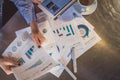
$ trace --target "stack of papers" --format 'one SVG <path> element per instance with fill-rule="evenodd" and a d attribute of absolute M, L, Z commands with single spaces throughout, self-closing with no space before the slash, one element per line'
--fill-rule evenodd
<path fill-rule="evenodd" d="M 101 40 L 100 38 L 94 30 L 94 27 L 81 15 L 76 14 L 76 13 L 72 6 L 71 8 L 68 9 L 60 18 L 55 21 L 48 18 L 42 13 L 37 14 L 37 16 L 39 20 L 38 26 L 41 33 L 45 36 L 46 40 L 42 45 L 42 49 L 38 52 L 37 49 L 35 50 L 36 54 L 33 59 L 30 62 L 29 60 L 28 62 L 27 57 L 24 57 L 24 53 L 27 50 L 32 47 L 33 42 L 32 39 L 29 42 L 28 46 L 31 45 L 31 47 L 30 47 L 26 49 L 25 46 L 22 48 L 25 48 L 25 50 L 23 50 L 23 52 L 17 52 L 21 55 L 19 56 L 23 56 L 24 58 L 28 63 L 28 64 L 33 63 L 33 66 L 42 62 L 40 59 L 41 58 L 46 57 L 42 60 L 46 59 L 45 63 L 44 65 L 48 66 L 51 66 L 47 69 L 48 70 L 57 77 L 61 77 L 60 76 L 65 68 L 59 64 L 59 60 L 62 58 L 64 60 L 64 64 L 67 65 L 71 59 L 72 58 L 71 54 L 71 50 L 73 46 L 75 51 L 75 56 L 76 60 L 78 58 L 84 53 L 98 42 Z M 22 77 L 23 76 L 27 76 L 28 77 L 26 78 L 31 78 L 32 74 L 28 76 L 28 72 L 31 72 L 32 70 L 30 66 L 27 66 L 25 65 L 18 68 L 14 69 L 14 71 L 18 78 Z M 18 37 L 22 35 L 26 35 L 27 34 L 23 34 L 27 31 L 28 33 L 27 35 L 30 35 L 31 33 L 31 29 L 32 28 L 28 27 L 18 31 L 16 31 L 17 38 Z M 43 73 L 38 70 L 40 70 L 43 68 L 39 67 L 34 69 L 34 70 L 38 71 L 36 75 L 41 74 Z M 39 55 L 42 57 L 38 57 L 37 52 L 38 54 L 39 52 L 43 53 L 47 52 L 47 54 L 50 56 L 46 56 L 43 54 Z M 23 69 L 21 68 L 25 67 L 27 67 L 20 71 L 20 73 L 26 72 L 23 74 L 25 75 L 20 75 L 18 76 L 19 69 Z M 44 15 L 44 22 L 43 20 L 43 16 L 40 15 Z M 8 51 L 12 49 L 10 49 L 5 50 Z M 47 62 L 46 61 L 49 60 L 49 59 L 51 60 Z M 56 64 L 54 63 L 58 64 L 55 66 L 54 65 Z M 52 64 L 50 65 L 50 61 Z M 54 61 L 52 60 L 53 58 L 54 60 Z M 52 68 L 53 66 L 54 66 L 54 68 Z M 7 55 L 9 56 L 8 53 Z M 36 56 L 36 59 L 34 59 L 35 58 Z M 27 79 L 22 79 L 25 80 Z M 43 67 L 45 66 L 41 66 Z M 51 69 L 49 68 L 51 67 Z M 27 69 L 28 71 L 26 71 Z M 45 49 L 45 52 L 44 51 Z M 21 53 L 23 54 L 20 54 Z"/>
<path fill-rule="evenodd" d="M 62 18 L 55 20 L 57 21 L 51 20 L 42 22 L 38 24 L 39 28 L 39 30 L 40 30 L 42 34 L 43 32 L 42 32 L 45 26 L 46 28 L 49 33 L 48 34 L 47 32 L 45 37 L 47 42 L 48 39 L 49 41 L 47 45 L 46 43 L 46 46 L 43 45 L 44 48 L 47 52 L 56 62 L 61 59 L 61 57 L 64 59 L 65 63 L 66 66 L 69 62 L 71 58 L 71 47 L 75 47 L 76 55 L 75 54 L 76 59 L 78 58 L 84 53 L 98 42 L 101 40 L 100 38 L 94 30 L 94 26 L 93 26 L 83 17 L 79 15 L 79 17 L 75 17 L 74 14 L 72 17 L 71 14 L 69 14 L 68 13 L 69 10 L 71 11 L 71 7 L 70 9 L 69 8 L 67 12 L 66 12 L 60 17 Z M 56 77 L 60 77 L 60 76 L 62 73 L 64 69 L 61 65 L 59 65 L 55 67 L 50 70 L 50 72 L 56 76 Z M 23 32 L 28 31 L 31 35 L 31 31 L 30 27 L 24 29 L 17 31 L 16 30 L 16 35 L 18 36 Z M 70 15 L 71 17 L 71 20 L 66 20 L 68 21 L 62 20 L 66 17 L 65 14 L 67 14 L 67 16 Z M 44 13 L 39 13 L 38 16 L 40 19 L 41 16 L 39 16 L 40 15 Z M 72 11 L 74 11 L 73 9 Z M 46 34 L 43 34 L 44 35 Z"/>
<path fill-rule="evenodd" d="M 22 33 L 21 35 L 17 36 L 15 40 L 11 43 L 5 51 L 3 55 L 4 56 L 5 56 L 12 59 L 16 60 L 19 64 L 20 66 L 17 67 L 12 69 L 13 72 L 17 80 L 35 80 L 45 74 L 48 73 L 49 70 L 57 65 L 56 63 L 48 54 L 43 48 L 39 48 L 36 46 L 31 38 L 30 34 L 27 32 Z"/>
<path fill-rule="evenodd" d="M 68 9 L 60 18 L 55 21 L 49 20 L 52 30 L 53 34 L 54 37 L 57 42 L 57 46 L 56 46 L 57 48 L 55 49 L 58 49 L 58 53 L 63 57 L 66 62 L 66 66 L 67 65 L 72 57 L 71 55 L 71 51 L 72 47 L 75 47 L 75 55 L 76 59 L 78 58 L 89 49 L 92 47 L 102 39 L 97 35 L 97 34 L 94 29 L 94 26 L 89 23 L 82 15 L 76 13 L 76 12 L 73 7 L 72 7 Z M 51 71 L 55 76 L 60 77 L 61 74 L 64 69 L 64 68 L 57 66 L 57 67 L 51 70 Z M 66 49 L 63 47 L 67 47 Z"/>

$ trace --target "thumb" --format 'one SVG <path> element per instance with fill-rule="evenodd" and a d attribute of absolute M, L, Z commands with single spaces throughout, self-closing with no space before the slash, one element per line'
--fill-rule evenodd
<path fill-rule="evenodd" d="M 8 65 L 1 65 L 1 67 L 6 73 L 8 75 L 12 73 L 13 73 L 11 69 Z"/>

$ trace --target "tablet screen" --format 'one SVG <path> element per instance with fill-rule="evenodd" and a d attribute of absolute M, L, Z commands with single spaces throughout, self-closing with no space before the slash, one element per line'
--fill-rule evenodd
<path fill-rule="evenodd" d="M 51 14 L 55 15 L 60 11 L 68 4 L 73 0 L 44 0 L 44 3 L 43 1 L 42 6 L 44 6 Z"/>

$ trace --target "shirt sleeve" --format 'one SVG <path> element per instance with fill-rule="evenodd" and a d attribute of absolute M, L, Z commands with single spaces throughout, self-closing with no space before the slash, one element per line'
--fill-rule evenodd
<path fill-rule="evenodd" d="M 18 9 L 19 11 L 25 19 L 28 24 L 30 24 L 31 21 L 35 20 L 36 22 L 36 17 L 33 3 L 31 2 L 33 1 L 20 0 L 11 0 L 13 3 L 14 1 L 14 3 Z"/>

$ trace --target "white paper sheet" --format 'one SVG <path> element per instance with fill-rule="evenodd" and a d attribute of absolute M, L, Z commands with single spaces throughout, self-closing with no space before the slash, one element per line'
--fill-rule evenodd
<path fill-rule="evenodd" d="M 40 48 L 36 47 L 30 36 L 26 31 L 25 33 L 24 33 L 19 36 L 17 36 L 17 37 L 8 47 L 5 51 L 3 55 L 3 56 L 7 56 L 8 57 L 13 58 L 18 61 L 18 63 L 22 66 L 17 67 L 12 69 L 17 80 L 32 80 L 36 79 L 36 78 L 41 76 L 47 73 L 48 73 L 49 70 L 57 65 L 55 61 L 49 56 L 43 48 Z"/>
<path fill-rule="evenodd" d="M 74 45 L 75 44 L 79 42 L 83 42 L 82 41 L 81 37 L 79 37 L 79 31 L 77 29 L 76 25 L 77 25 L 74 20 L 70 21 L 64 22 L 60 20 L 53 21 L 51 20 L 50 22 L 53 34 L 53 35 L 55 39 L 55 41 L 59 42 L 57 43 L 62 42 L 64 44 Z"/>
<path fill-rule="evenodd" d="M 45 21 L 40 23 L 39 22 L 38 27 L 39 29 L 42 34 L 46 39 L 44 43 L 43 42 L 42 46 L 46 46 L 47 44 L 47 46 L 51 44 L 54 44 L 55 42 L 54 37 L 53 39 L 53 34 L 52 34 L 50 26 L 48 21 Z M 31 29 L 32 28 L 29 27 L 16 31 L 16 35 L 18 36 L 27 31 L 30 35 L 31 33 Z"/>
<path fill-rule="evenodd" d="M 88 41 L 87 39 L 87 43 L 85 40 L 86 45 L 85 43 L 85 47 L 81 47 L 80 44 L 77 44 L 75 48 L 76 54 L 76 60 L 78 58 L 88 50 L 100 41 L 101 39 L 94 30 L 93 30 L 89 36 Z"/>

